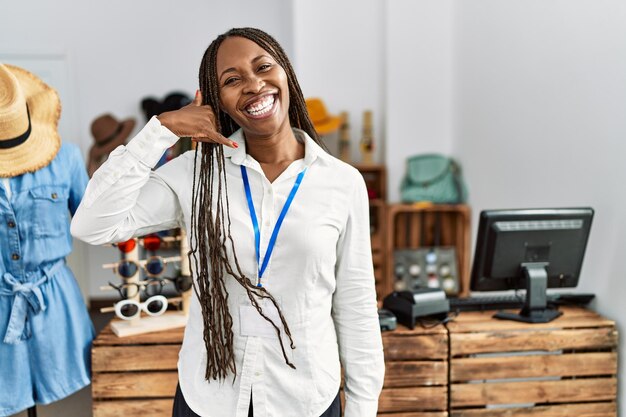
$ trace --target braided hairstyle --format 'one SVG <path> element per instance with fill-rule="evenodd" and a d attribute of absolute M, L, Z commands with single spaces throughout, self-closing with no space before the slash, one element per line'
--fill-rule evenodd
<path fill-rule="evenodd" d="M 203 336 L 207 354 L 207 361 L 205 375 L 206 380 L 224 380 L 231 371 L 236 378 L 236 369 L 233 347 L 232 317 L 228 308 L 228 293 L 224 279 L 234 279 L 246 290 L 249 300 L 263 318 L 273 325 L 276 332 L 286 364 L 295 369 L 286 354 L 281 335 L 281 329 L 263 311 L 259 303 L 261 299 L 269 299 L 277 309 L 284 330 L 289 339 L 291 350 L 295 348 L 289 328 L 282 313 L 273 296 L 264 287 L 257 287 L 243 274 L 235 252 L 231 229 L 223 147 L 217 144 L 204 143 L 196 148 L 193 171 L 190 260 L 194 263 L 197 278 L 194 289 L 201 306 L 204 328 Z M 284 51 L 277 41 L 265 32 L 254 28 L 234 28 L 216 38 L 205 51 L 199 70 L 199 84 L 204 103 L 211 106 L 216 116 L 216 128 L 225 137 L 232 135 L 239 127 L 231 117 L 220 109 L 219 88 L 216 66 L 217 50 L 226 38 L 235 36 L 250 39 L 270 54 L 286 73 L 290 100 L 288 115 L 291 126 L 302 129 L 317 143 L 323 146 L 308 115 L 304 98 L 292 67 Z M 233 263 L 229 262 L 227 254 L 227 243 L 232 251 Z M 198 170 L 197 160 L 201 162 Z"/>

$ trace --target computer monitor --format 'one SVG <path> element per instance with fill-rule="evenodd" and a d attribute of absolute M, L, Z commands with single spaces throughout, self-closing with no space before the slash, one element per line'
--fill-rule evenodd
<path fill-rule="evenodd" d="M 577 287 L 594 211 L 590 208 L 559 208 L 549 209 L 488 210 L 481 212 L 478 229 L 475 254 L 470 285 L 471 291 L 489 291 L 526 289 L 526 296 L 523 309 L 518 314 L 499 312 L 493 317 L 534 323 L 551 321 L 562 314 L 558 310 L 548 308 L 546 300 L 546 288 Z"/>

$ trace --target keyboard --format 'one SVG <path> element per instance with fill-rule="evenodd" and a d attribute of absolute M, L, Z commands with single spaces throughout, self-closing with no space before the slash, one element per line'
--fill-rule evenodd
<path fill-rule="evenodd" d="M 450 311 L 476 311 L 491 310 L 514 309 L 520 309 L 523 307 L 525 296 L 513 294 L 486 296 L 484 295 L 466 298 L 449 298 L 450 307 Z M 547 299 L 548 305 L 558 306 L 559 305 L 587 305 L 595 296 L 595 294 L 587 293 L 553 293 L 547 295 Z"/>

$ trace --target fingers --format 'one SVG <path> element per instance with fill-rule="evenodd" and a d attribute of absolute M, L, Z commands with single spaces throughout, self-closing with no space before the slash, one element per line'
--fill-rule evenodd
<path fill-rule="evenodd" d="M 197 142 L 206 143 L 212 143 L 221 144 L 229 147 L 234 149 L 238 148 L 238 143 L 231 140 L 216 132 L 208 132 L 203 136 L 193 137 L 192 140 Z"/>
<path fill-rule="evenodd" d="M 202 94 L 200 90 L 196 90 L 196 94 L 194 99 L 192 103 L 195 106 L 201 106 L 202 104 Z"/>
<path fill-rule="evenodd" d="M 200 90 L 196 90 L 196 95 L 191 105 L 197 107 L 202 107 L 203 109 L 194 110 L 193 112 L 199 111 L 203 113 L 203 117 L 208 117 L 209 121 L 209 125 L 202 128 L 203 132 L 193 135 L 192 140 L 196 142 L 213 143 L 221 144 L 233 148 L 237 148 L 239 144 L 226 138 L 215 130 L 216 120 L 212 108 L 208 105 L 202 106 L 202 94 Z M 205 110 L 206 107 L 207 112 L 205 113 L 201 110 Z"/>

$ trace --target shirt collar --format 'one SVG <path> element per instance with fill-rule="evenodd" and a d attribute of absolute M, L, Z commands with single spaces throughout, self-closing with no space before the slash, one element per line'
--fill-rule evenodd
<path fill-rule="evenodd" d="M 303 130 L 296 128 L 292 128 L 292 129 L 297 140 L 305 145 L 304 165 L 308 167 L 317 159 L 324 161 L 327 161 L 330 155 L 319 145 Z M 238 165 L 242 165 L 247 155 L 244 135 L 242 129 L 239 129 L 230 136 L 229 139 L 236 142 L 239 145 L 236 149 L 224 146 L 224 156 L 231 159 L 232 162 Z"/>

